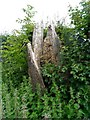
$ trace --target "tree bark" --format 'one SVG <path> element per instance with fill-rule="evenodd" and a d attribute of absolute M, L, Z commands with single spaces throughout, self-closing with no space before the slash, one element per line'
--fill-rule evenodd
<path fill-rule="evenodd" d="M 59 65 L 60 59 L 59 50 L 60 52 L 60 41 L 55 31 L 55 29 L 52 24 L 52 27 L 51 24 L 48 28 L 47 35 L 45 39 L 44 38 L 43 47 L 43 61 L 47 63 L 51 63 L 49 62 L 56 64 L 54 65 Z"/>
<path fill-rule="evenodd" d="M 46 88 L 45 87 L 42 76 L 40 70 L 40 69 L 37 62 L 35 57 L 35 53 L 33 52 L 32 47 L 30 43 L 27 44 L 28 56 L 28 73 L 31 78 L 31 82 L 34 90 L 36 89 L 36 85 L 39 84 L 40 84 L 40 88 L 42 89 Z"/>
<path fill-rule="evenodd" d="M 37 84 L 40 84 L 41 89 L 44 89 L 45 87 L 43 79 L 41 73 L 40 69 L 42 62 L 43 64 L 48 63 L 54 63 L 55 65 L 59 65 L 60 60 L 59 55 L 60 57 L 59 53 L 60 45 L 60 40 L 59 40 L 54 28 L 53 25 L 50 25 L 48 28 L 47 36 L 43 41 L 43 28 L 41 23 L 41 25 L 37 24 L 35 27 L 33 34 L 32 46 L 31 43 L 29 43 L 27 44 L 28 56 L 28 73 L 31 78 L 32 86 L 33 84 L 33 89 L 35 89 Z"/>

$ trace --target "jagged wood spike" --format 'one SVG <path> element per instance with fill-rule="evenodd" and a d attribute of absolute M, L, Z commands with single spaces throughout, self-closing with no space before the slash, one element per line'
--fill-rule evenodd
<path fill-rule="evenodd" d="M 50 25 L 48 28 L 47 35 L 45 39 L 44 38 L 44 42 L 43 45 L 44 43 L 43 48 L 43 58 L 44 60 L 42 61 L 45 61 L 53 63 L 56 65 L 59 65 L 60 60 L 59 55 L 60 45 L 60 41 L 55 31 L 55 28 Z"/>
<path fill-rule="evenodd" d="M 43 42 L 43 27 L 41 23 L 40 25 L 38 24 L 37 23 L 34 29 L 33 36 L 32 46 L 33 44 L 33 52 L 34 50 L 36 60 L 39 66 L 40 66 L 40 56 L 42 56 L 42 52 Z"/>
<path fill-rule="evenodd" d="M 33 52 L 32 47 L 30 43 L 27 44 L 28 58 L 28 73 L 31 78 L 31 80 L 33 87 L 34 91 L 36 89 L 36 85 L 39 84 L 40 84 L 41 89 L 44 89 L 45 87 L 41 73 L 37 62 L 35 57 L 35 53 Z"/>
<path fill-rule="evenodd" d="M 58 65 L 59 65 L 60 61 L 60 53 L 59 55 L 60 47 L 60 41 L 58 36 L 55 30 L 55 26 L 52 24 L 51 23 L 51 27 L 52 31 L 51 29 L 52 34 L 50 35 L 52 35 L 52 39 L 51 39 L 53 50 L 52 48 L 53 51 L 52 52 L 55 60 L 55 64 Z"/>

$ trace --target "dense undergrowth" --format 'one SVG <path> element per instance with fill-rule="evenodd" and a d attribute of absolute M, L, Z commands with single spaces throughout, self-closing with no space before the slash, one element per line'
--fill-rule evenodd
<path fill-rule="evenodd" d="M 84 6 L 83 7 L 80 11 L 77 9 L 71 9 L 70 8 L 72 21 L 75 22 L 75 28 L 70 28 L 58 22 L 56 26 L 56 31 L 61 41 L 60 58 L 60 64 L 59 66 L 55 66 L 54 64 L 49 63 L 42 66 L 42 73 L 44 81 L 46 86 L 46 89 L 43 94 L 40 89 L 39 85 L 37 85 L 37 91 L 33 92 L 32 90 L 32 86 L 30 82 L 30 78 L 28 77 L 27 66 L 27 53 L 26 46 L 27 42 L 31 41 L 32 39 L 32 34 L 34 23 L 32 23 L 29 18 L 29 23 L 26 18 L 25 20 L 20 22 L 23 23 L 22 31 L 17 31 L 12 35 L 2 36 L 2 91 L 2 118 L 10 119 L 19 118 L 37 119 L 39 120 L 44 118 L 69 120 L 68 119 L 72 120 L 83 119 L 90 119 L 90 39 L 86 32 L 84 28 L 89 29 L 89 21 L 87 20 L 87 24 L 83 24 L 84 19 L 85 20 L 89 17 L 87 13 L 87 5 L 90 5 L 90 2 L 85 2 L 85 1 L 80 4 Z M 28 6 L 28 10 L 24 10 L 30 19 L 31 16 L 32 17 L 30 13 L 33 8 L 30 6 Z M 74 13 L 78 12 L 81 16 L 82 14 L 82 19 Z M 77 24 L 78 20 L 78 19 L 82 22 L 81 26 Z M 84 10 L 86 10 L 84 16 L 82 10 Z M 80 32 L 82 27 L 83 27 L 84 31 Z M 77 19 L 75 18 L 78 17 Z"/>

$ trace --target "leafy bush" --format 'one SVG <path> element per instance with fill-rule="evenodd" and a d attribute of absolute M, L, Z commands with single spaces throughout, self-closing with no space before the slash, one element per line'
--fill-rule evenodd
<path fill-rule="evenodd" d="M 3 40 L 2 51 L 2 55 L 3 63 L 2 61 L 3 66 L 2 73 L 3 78 L 3 82 L 7 83 L 9 87 L 9 85 L 10 83 L 8 82 L 12 81 L 13 86 L 15 87 L 19 86 L 23 79 L 23 76 L 27 76 L 28 78 L 27 61 L 27 50 L 26 45 L 29 41 L 30 43 L 32 39 L 32 34 L 34 25 L 32 21 L 31 20 L 31 16 L 32 18 L 34 14 L 33 7 L 29 5 L 28 4 L 27 9 L 23 9 L 23 10 L 26 14 L 25 19 L 23 20 L 19 19 L 18 22 L 20 22 L 22 24 L 22 28 L 21 31 L 15 30 L 12 35 L 9 35 L 2 38 L 6 40 Z"/>
<path fill-rule="evenodd" d="M 75 91 L 71 86 L 69 90 L 70 96 L 69 100 L 68 97 L 66 94 L 67 92 L 67 87 L 66 89 L 65 85 L 61 85 L 58 87 L 55 83 L 55 82 L 52 83 L 52 87 L 50 89 L 50 93 L 49 93 L 46 91 L 42 96 L 40 90 L 38 86 L 38 91 L 34 92 L 32 91 L 32 87 L 29 80 L 24 77 L 23 80 L 23 82 L 19 88 L 20 89 L 14 89 L 11 83 L 11 92 L 8 92 L 7 87 L 4 83 L 3 86 L 3 90 L 4 88 L 3 95 L 3 118 L 21 118 L 38 119 L 42 119 L 43 117 L 65 119 L 81 119 L 90 118 L 90 110 L 89 105 L 88 105 L 90 101 L 89 102 L 88 93 L 88 88 L 84 88 L 79 90 L 80 91 Z M 87 93 L 86 91 L 87 89 Z M 68 102 L 67 100 L 68 98 Z"/>
<path fill-rule="evenodd" d="M 37 91 L 32 91 L 32 87 L 30 78 L 28 78 L 27 69 L 27 59 L 26 46 L 27 42 L 31 41 L 32 39 L 33 23 L 30 21 L 29 25 L 26 16 L 24 21 L 21 20 L 21 23 L 25 22 L 20 33 L 18 30 L 18 35 L 14 33 L 15 34 L 7 36 L 3 42 L 2 57 L 3 59 L 2 64 L 3 62 L 2 81 L 2 90 L 3 88 L 2 95 L 2 117 L 8 119 L 8 118 L 12 119 L 17 118 L 39 119 L 48 119 L 46 118 L 55 119 L 69 119 L 73 120 L 82 119 L 90 119 L 90 43 L 89 39 L 83 39 L 86 38 L 84 32 L 79 29 L 78 22 L 75 16 L 71 16 L 73 21 L 75 20 L 77 24 L 74 24 L 76 28 L 70 28 L 61 24 L 57 24 L 56 29 L 56 31 L 61 40 L 61 44 L 60 57 L 60 65 L 58 66 L 54 66 L 56 65 L 50 63 L 46 64 L 43 65 L 41 69 L 45 85 L 46 85 L 46 89 L 44 93 L 41 92 L 39 85 L 37 85 Z M 80 41 L 76 34 L 78 31 L 81 36 L 81 32 L 83 33 L 82 35 L 83 41 Z M 79 14 L 83 14 L 82 10 L 84 10 L 82 6 L 82 8 L 79 12 Z M 72 13 L 76 11 L 78 12 L 78 9 L 73 10 L 71 15 L 76 14 Z M 33 8 L 30 6 L 28 6 L 28 10 L 30 10 Z M 83 7 L 87 6 L 85 1 L 85 6 Z M 83 19 L 84 21 L 85 19 L 85 15 Z M 25 9 L 23 10 L 27 13 Z M 88 5 L 90 3 L 88 2 L 87 2 Z M 82 20 L 80 19 L 82 23 L 83 24 Z"/>
<path fill-rule="evenodd" d="M 27 37 L 23 34 L 22 35 L 16 36 L 17 35 L 12 35 L 8 37 L 6 42 L 3 43 L 2 57 L 3 61 L 2 63 L 3 65 L 3 73 L 2 71 L 3 82 L 7 83 L 9 86 L 9 81 L 12 80 L 13 82 L 14 87 L 18 85 L 22 80 L 22 75 L 27 75 L 27 57 L 26 57 L 27 55 L 26 44 L 28 41 Z"/>

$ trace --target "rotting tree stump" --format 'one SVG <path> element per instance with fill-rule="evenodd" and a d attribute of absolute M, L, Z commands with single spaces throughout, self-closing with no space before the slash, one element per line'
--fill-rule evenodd
<path fill-rule="evenodd" d="M 59 55 L 60 57 L 59 53 L 60 47 L 60 41 L 55 31 L 55 27 L 52 25 L 49 26 L 47 31 L 47 35 L 45 39 L 43 41 L 43 28 L 41 23 L 41 25 L 37 24 L 36 25 L 34 29 L 32 43 L 33 44 L 29 43 L 27 44 L 28 58 L 28 73 L 31 78 L 31 82 L 34 90 L 35 90 L 37 84 L 39 84 L 41 89 L 43 90 L 45 87 L 45 86 L 42 75 L 41 76 L 40 66 L 41 68 L 41 63 L 45 64 L 46 63 L 54 63 L 55 65 L 59 65 L 60 60 Z"/>

